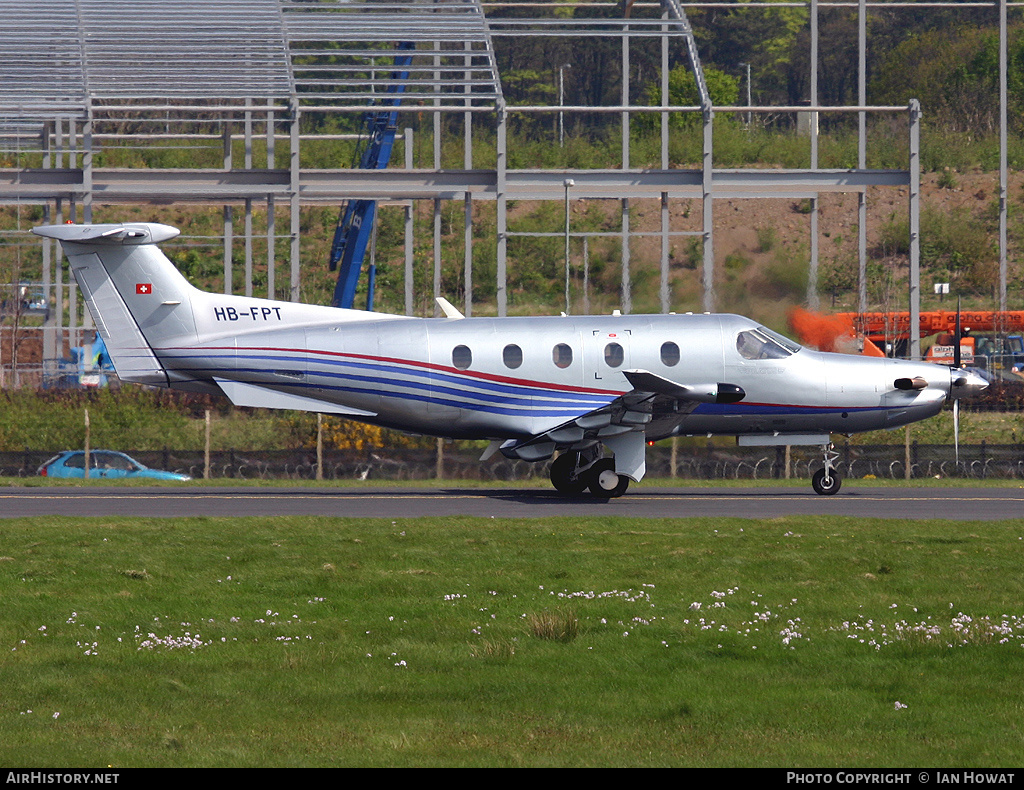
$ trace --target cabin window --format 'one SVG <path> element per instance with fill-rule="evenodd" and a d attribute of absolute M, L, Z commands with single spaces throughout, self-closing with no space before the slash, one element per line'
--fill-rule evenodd
<path fill-rule="evenodd" d="M 560 343 L 555 346 L 553 350 L 553 360 L 556 366 L 560 368 L 567 368 L 572 364 L 573 354 L 571 347 L 566 344 Z"/>
<path fill-rule="evenodd" d="M 452 363 L 455 368 L 461 370 L 466 370 L 472 365 L 472 352 L 466 345 L 459 345 L 454 348 L 452 354 Z"/>
<path fill-rule="evenodd" d="M 511 369 L 519 368 L 522 364 L 523 360 L 523 353 L 521 348 L 515 344 L 509 344 L 503 348 L 503 359 L 505 366 Z"/>
<path fill-rule="evenodd" d="M 680 350 L 678 345 L 674 342 L 669 341 L 662 344 L 660 353 L 660 357 L 663 364 L 670 367 L 675 366 L 680 360 Z"/>
<path fill-rule="evenodd" d="M 619 366 L 623 363 L 624 357 L 624 351 L 622 346 L 617 343 L 608 343 L 604 350 L 604 358 L 607 365 L 614 368 Z"/>
<path fill-rule="evenodd" d="M 743 331 L 737 337 L 737 349 L 743 358 L 751 360 L 757 360 L 780 359 L 785 358 L 800 350 L 800 346 L 781 336 L 762 327 L 756 329 Z"/>

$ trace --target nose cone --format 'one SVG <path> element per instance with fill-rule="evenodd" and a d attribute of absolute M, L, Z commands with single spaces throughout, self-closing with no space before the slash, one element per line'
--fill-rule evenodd
<path fill-rule="evenodd" d="M 951 376 L 950 397 L 954 399 L 977 396 L 988 387 L 988 381 L 973 369 L 965 368 L 966 369 L 951 368 Z"/>

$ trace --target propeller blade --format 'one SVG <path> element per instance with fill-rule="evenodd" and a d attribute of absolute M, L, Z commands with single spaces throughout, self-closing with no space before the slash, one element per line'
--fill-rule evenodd
<path fill-rule="evenodd" d="M 953 401 L 954 440 L 955 454 L 955 461 L 958 468 L 959 468 L 959 444 L 958 440 L 959 434 L 959 398 Z"/>

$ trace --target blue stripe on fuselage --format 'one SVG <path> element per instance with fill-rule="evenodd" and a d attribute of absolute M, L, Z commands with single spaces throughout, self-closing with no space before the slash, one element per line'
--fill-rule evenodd
<path fill-rule="evenodd" d="M 528 416 L 539 412 L 545 416 L 577 416 L 601 407 L 612 401 L 615 396 L 549 390 L 519 385 L 506 386 L 499 383 L 482 382 L 477 379 L 382 364 L 332 360 L 319 360 L 320 364 L 385 373 L 391 376 L 363 376 L 319 370 L 304 371 L 307 375 L 346 380 L 376 386 L 375 388 L 347 387 L 306 382 L 273 382 L 274 386 L 305 389 L 320 389 L 425 402 L 492 413 Z M 241 359 L 279 363 L 305 363 L 306 357 L 281 355 L 229 354 L 203 355 L 188 354 L 174 357 L 176 361 L 187 361 L 190 356 L 207 362 L 215 359 L 232 360 Z M 177 371 L 193 374 L 202 373 L 230 378 L 242 373 L 267 374 L 267 368 L 213 368 L 208 365 L 200 367 L 175 367 Z M 396 386 L 416 390 L 426 390 L 426 394 L 395 391 L 389 388 Z M 463 385 L 457 388 L 436 385 L 438 381 Z M 466 397 L 486 403 L 482 404 L 464 400 Z M 406 375 L 423 381 L 400 378 Z M 260 385 L 269 382 L 248 382 Z"/>

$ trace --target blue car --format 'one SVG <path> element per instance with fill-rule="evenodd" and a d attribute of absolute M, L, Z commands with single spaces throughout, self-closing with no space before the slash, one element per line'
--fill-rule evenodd
<path fill-rule="evenodd" d="M 95 450 L 90 452 L 89 473 L 90 479 L 129 479 L 144 478 L 164 480 L 185 481 L 192 480 L 188 475 L 148 468 L 124 453 L 106 450 Z M 45 477 L 66 478 L 85 478 L 85 451 L 67 451 L 57 455 L 39 467 L 38 474 Z"/>

